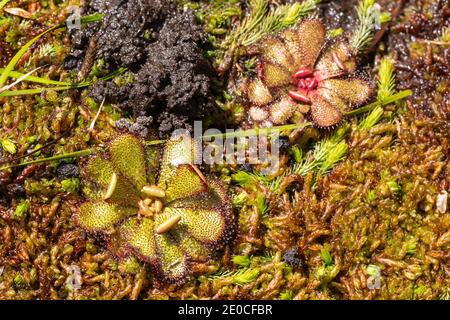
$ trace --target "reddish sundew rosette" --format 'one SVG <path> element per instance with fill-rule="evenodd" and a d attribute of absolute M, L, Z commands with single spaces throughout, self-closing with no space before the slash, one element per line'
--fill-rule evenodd
<path fill-rule="evenodd" d="M 321 22 L 317 20 L 307 20 L 294 28 L 288 29 L 277 35 L 265 38 L 251 51 L 258 52 L 257 75 L 249 80 L 245 86 L 247 97 L 250 104 L 248 111 L 251 120 L 264 126 L 280 125 L 288 122 L 297 123 L 305 121 L 304 115 L 308 114 L 317 127 L 331 127 L 337 125 L 343 118 L 344 113 L 365 103 L 372 96 L 372 88 L 370 82 L 356 75 L 356 57 L 343 37 L 327 41 L 325 29 Z"/>
<path fill-rule="evenodd" d="M 210 177 L 205 177 L 193 163 L 196 152 L 195 143 L 188 137 L 168 141 L 161 160 L 156 154 L 149 154 L 141 140 L 129 133 L 117 137 L 110 142 L 105 153 L 93 156 L 87 162 L 84 168 L 84 190 L 89 200 L 80 206 L 75 219 L 78 225 L 91 234 L 106 240 L 107 248 L 119 259 L 135 256 L 152 266 L 158 278 L 164 283 L 183 283 L 190 273 L 192 262 L 202 262 L 207 260 L 213 251 L 222 247 L 232 236 L 234 229 L 234 221 L 232 209 L 226 190 L 218 180 Z M 160 159 L 161 164 L 158 177 L 151 170 Z"/>

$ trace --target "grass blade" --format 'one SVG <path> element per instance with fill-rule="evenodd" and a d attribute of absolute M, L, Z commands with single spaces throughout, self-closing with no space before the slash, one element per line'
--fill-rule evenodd
<path fill-rule="evenodd" d="M 64 82 L 43 78 L 36 76 L 31 76 L 31 75 L 26 78 L 26 82 L 31 82 L 43 84 L 52 85 L 67 86 L 72 84 L 69 82 Z M 25 74 L 20 72 L 15 71 L 11 71 L 9 74 L 9 78 L 17 79 L 23 76 Z M 0 68 L 0 73 L 4 72 L 4 68 Z"/>
<path fill-rule="evenodd" d="M 384 106 L 403 99 L 408 97 L 414 93 L 410 90 L 404 90 L 392 95 L 381 101 L 377 101 L 371 104 L 365 106 L 345 113 L 346 116 L 351 116 L 360 114 L 371 110 L 377 107 L 378 106 Z"/>
<path fill-rule="evenodd" d="M 29 41 L 23 46 L 21 48 L 13 57 L 9 62 L 7 66 L 4 69 L 0 77 L 0 88 L 1 86 L 2 88 L 6 81 L 9 77 L 10 72 L 14 69 L 17 63 L 25 52 L 38 40 L 45 35 L 61 27 L 62 26 L 58 25 L 50 28 L 38 35 L 33 38 Z"/>
<path fill-rule="evenodd" d="M 265 133 L 267 134 L 271 132 L 278 131 L 293 130 L 298 128 L 308 126 L 312 123 L 303 123 L 301 124 L 297 124 L 287 125 L 269 128 L 259 129 L 253 129 L 242 131 L 238 131 L 230 133 L 219 134 L 213 135 L 205 135 L 201 137 L 204 139 L 215 137 L 224 137 L 228 138 L 233 137 L 241 137 L 255 135 L 261 133 Z M 70 158 L 79 157 L 95 153 L 99 149 L 91 148 L 56 156 L 45 158 L 39 159 L 18 164 L 13 164 L 5 166 L 0 168 L 2 170 L 10 168 L 42 163 L 56 160 L 60 160 Z M 166 142 L 166 140 L 154 140 L 146 143 L 148 146 L 162 144 Z"/>
<path fill-rule="evenodd" d="M 104 16 L 104 14 L 98 13 L 94 14 L 93 14 L 82 17 L 80 20 L 81 23 L 84 24 L 97 22 L 102 20 Z"/>
<path fill-rule="evenodd" d="M 202 136 L 203 139 L 218 138 L 225 138 L 246 137 L 260 135 L 260 134 L 267 135 L 273 132 L 290 131 L 300 128 L 305 127 L 312 125 L 313 124 L 309 122 L 305 122 L 307 123 L 285 125 L 266 128 L 260 128 L 252 129 L 241 131 L 236 131 L 227 133 L 206 135 Z"/>
<path fill-rule="evenodd" d="M 11 0 L 4 0 L 0 1 L 0 10 L 4 9 L 2 8 Z"/>
<path fill-rule="evenodd" d="M 0 93 L 0 97 L 6 97 L 26 95 L 39 94 L 46 90 L 62 91 L 72 89 L 77 89 L 87 87 L 93 84 L 93 81 L 81 82 L 83 83 L 65 85 L 61 86 L 49 87 L 38 88 L 28 89 L 21 90 L 7 91 Z M 119 68 L 119 69 L 104 77 L 98 79 L 98 81 L 106 81 L 111 79 L 118 75 L 124 73 L 128 68 Z"/>
<path fill-rule="evenodd" d="M 26 79 L 33 73 L 38 70 L 42 68 L 40 67 L 38 67 L 34 69 L 18 78 L 12 83 L 1 88 L 0 89 L 0 93 L 1 93 L 8 90 Z"/>
<path fill-rule="evenodd" d="M 18 164 L 14 164 L 1 167 L 0 170 L 4 170 L 9 168 L 18 167 L 35 164 L 38 164 L 52 161 L 61 160 L 69 158 L 73 158 L 78 157 L 89 155 L 94 153 L 98 150 L 95 148 L 89 148 L 91 149 L 86 149 L 69 153 L 53 156 L 51 157 L 34 160 Z"/>

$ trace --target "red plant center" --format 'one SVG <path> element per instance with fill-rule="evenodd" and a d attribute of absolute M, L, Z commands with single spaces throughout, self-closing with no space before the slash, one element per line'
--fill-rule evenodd
<path fill-rule="evenodd" d="M 289 96 L 293 99 L 299 102 L 306 103 L 310 103 L 310 100 L 308 96 L 309 92 L 313 91 L 313 90 L 317 89 L 318 85 L 318 81 L 314 75 L 313 71 L 307 68 L 301 68 L 293 75 L 294 82 L 297 86 L 297 91 L 292 90 L 288 92 Z"/>

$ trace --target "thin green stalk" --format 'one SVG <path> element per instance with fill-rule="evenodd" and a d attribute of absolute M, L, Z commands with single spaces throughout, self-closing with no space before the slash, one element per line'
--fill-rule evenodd
<path fill-rule="evenodd" d="M 15 167 L 19 167 L 28 165 L 37 164 L 53 161 L 84 156 L 89 155 L 94 153 L 99 149 L 93 148 L 89 148 L 91 149 L 86 149 L 70 153 L 63 154 L 50 157 L 30 161 L 21 163 L 19 164 L 13 164 L 1 167 L 0 170 L 3 170 Z"/>
<path fill-rule="evenodd" d="M 73 83 L 67 82 L 57 81 L 35 76 L 29 75 L 26 79 L 27 82 L 31 82 L 50 85 L 68 86 L 72 84 Z M 14 71 L 9 72 L 9 77 L 14 79 L 18 79 L 24 75 L 26 74 L 20 72 Z M 4 68 L 0 68 L 0 73 L 4 73 Z"/>
<path fill-rule="evenodd" d="M 283 131 L 292 130 L 303 127 L 311 125 L 311 123 L 304 123 L 298 124 L 287 125 L 269 128 L 259 129 L 253 129 L 242 131 L 221 134 L 207 135 L 202 136 L 202 139 L 205 139 L 221 137 L 225 138 L 238 137 L 251 136 L 261 134 L 268 134 L 272 132 L 278 131 L 279 132 Z M 100 149 L 98 148 L 92 148 L 65 154 L 46 158 L 39 159 L 18 164 L 14 164 L 6 166 L 0 168 L 0 170 L 8 169 L 9 168 L 22 166 L 41 163 L 58 160 L 83 156 L 91 154 Z M 149 146 L 162 144 L 166 142 L 166 140 L 154 140 L 146 143 Z"/>
<path fill-rule="evenodd" d="M 308 122 L 307 123 L 295 124 L 271 127 L 272 128 L 260 128 L 252 129 L 241 131 L 236 131 L 227 133 L 217 134 L 206 135 L 202 136 L 203 139 L 218 138 L 226 138 L 245 137 L 261 135 L 267 135 L 274 132 L 291 131 L 299 128 L 303 128 L 312 125 L 312 123 Z"/>
<path fill-rule="evenodd" d="M 382 101 L 377 101 L 371 104 L 365 106 L 345 113 L 346 116 L 352 116 L 364 113 L 369 111 L 377 107 L 378 106 L 384 106 L 390 104 L 408 97 L 414 93 L 410 90 L 404 90 L 388 97 Z"/>
<path fill-rule="evenodd" d="M 38 67 L 34 69 L 18 78 L 13 82 L 9 84 L 4 86 L 5 87 L 0 88 L 0 93 L 6 91 L 15 86 L 21 82 L 27 79 L 33 73 L 42 68 L 40 67 Z"/>
<path fill-rule="evenodd" d="M 18 90 L 8 91 L 0 93 L 0 97 L 4 97 L 17 96 L 26 95 L 39 94 L 46 90 L 61 91 L 72 89 L 77 89 L 87 87 L 93 84 L 93 81 L 89 81 L 76 84 L 72 84 L 63 86 L 49 87 L 38 88 Z M 109 80 L 125 72 L 128 68 L 120 68 L 119 70 L 115 71 L 108 75 L 99 79 L 105 81 Z"/>
<path fill-rule="evenodd" d="M 9 62 L 5 68 L 0 76 L 0 88 L 1 86 L 2 88 L 6 81 L 9 77 L 10 72 L 14 69 L 17 63 L 25 52 L 38 40 L 45 35 L 57 29 L 59 29 L 62 27 L 59 25 L 52 27 L 33 38 L 29 41 L 23 46 L 21 48 L 13 57 Z"/>
<path fill-rule="evenodd" d="M 368 130 L 374 126 L 379 122 L 382 117 L 384 113 L 384 110 L 382 106 L 378 105 L 378 106 L 371 110 L 368 115 L 363 118 L 358 125 L 359 130 Z"/>

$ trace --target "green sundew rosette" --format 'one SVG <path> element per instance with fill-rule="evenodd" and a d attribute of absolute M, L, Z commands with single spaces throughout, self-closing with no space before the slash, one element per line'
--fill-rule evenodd
<path fill-rule="evenodd" d="M 230 240 L 234 231 L 234 221 L 232 208 L 226 190 L 219 180 L 203 176 L 193 164 L 197 151 L 193 140 L 189 138 L 172 139 L 167 142 L 163 152 L 158 178 L 151 174 L 160 160 L 156 152 L 147 152 L 144 143 L 134 135 L 124 134 L 116 137 L 109 143 L 106 152 L 91 157 L 84 167 L 84 190 L 89 199 L 79 207 L 76 217 L 76 223 L 90 234 L 100 235 L 106 239 L 107 244 L 106 248 L 118 259 L 125 259 L 132 255 L 151 265 L 158 279 L 166 283 L 180 283 L 187 279 L 193 262 L 207 261 L 215 249 L 219 249 Z M 143 187 L 154 183 L 166 192 L 161 200 L 164 204 L 163 210 L 151 216 L 140 216 L 138 203 L 145 198 L 141 191 Z M 160 226 L 175 216 L 182 217 L 171 229 L 163 233 L 156 232 Z M 117 178 L 112 193 L 104 200 L 113 173 Z"/>

